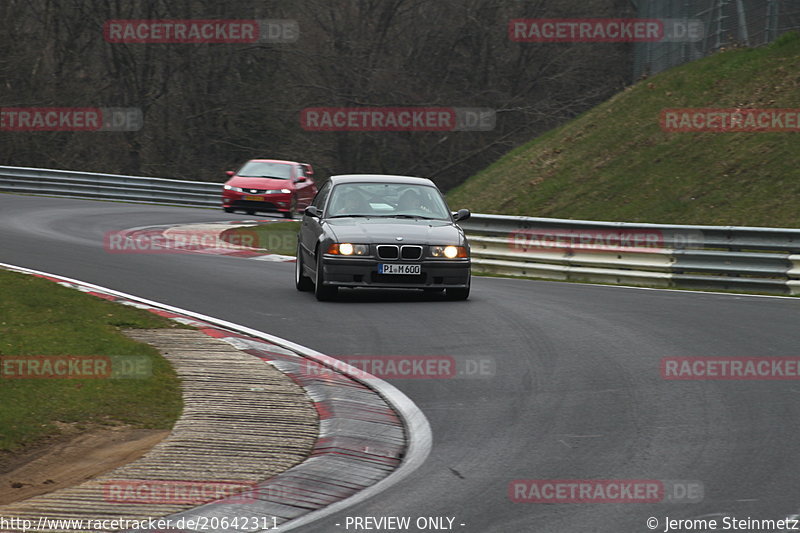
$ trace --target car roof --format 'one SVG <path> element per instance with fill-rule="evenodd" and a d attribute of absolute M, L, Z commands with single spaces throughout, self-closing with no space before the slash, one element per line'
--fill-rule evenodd
<path fill-rule="evenodd" d="M 395 175 L 371 174 L 349 174 L 347 175 L 341 175 L 331 176 L 330 179 L 333 185 L 341 183 L 372 183 L 386 181 L 384 182 L 407 184 L 423 185 L 427 186 L 436 187 L 432 180 L 426 178 Z"/>
<path fill-rule="evenodd" d="M 249 162 L 266 162 L 270 163 L 291 164 L 303 164 L 295 161 L 280 160 L 276 159 L 268 159 L 256 158 L 258 159 L 253 159 L 246 161 Z"/>

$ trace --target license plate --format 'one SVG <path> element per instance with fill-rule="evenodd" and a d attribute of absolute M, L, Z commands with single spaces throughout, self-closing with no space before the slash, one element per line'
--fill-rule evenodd
<path fill-rule="evenodd" d="M 378 274 L 389 274 L 412 275 L 417 275 L 421 274 L 421 265 L 417 264 L 378 264 Z"/>
<path fill-rule="evenodd" d="M 244 199 L 250 201 L 263 201 L 266 199 L 260 196 L 244 196 Z"/>

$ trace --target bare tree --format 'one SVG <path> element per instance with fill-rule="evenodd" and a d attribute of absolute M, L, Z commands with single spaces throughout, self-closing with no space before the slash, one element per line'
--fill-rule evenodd
<path fill-rule="evenodd" d="M 447 189 L 515 146 L 604 100 L 625 84 L 630 71 L 630 48 L 623 44 L 544 44 L 512 42 L 506 33 L 509 20 L 519 18 L 630 16 L 634 8 L 624 0 L 526 0 L 270 0 L 256 4 L 243 0 L 7 0 L 0 5 L 0 106 L 56 106 L 135 107 L 144 113 L 144 128 L 134 132 L 62 132 L 48 133 L 0 132 L 1 163 L 217 180 L 223 179 L 222 171 L 251 156 L 271 156 L 310 161 L 326 172 L 390 172 L 434 176 Z M 368 106 L 480 107 L 496 110 L 496 128 L 490 131 L 408 132 L 309 132 L 300 127 L 300 113 L 306 107 L 363 107 Z M 103 24 L 110 19 L 266 19 L 293 19 L 300 25 L 300 39 L 293 43 L 212 44 L 150 44 L 108 43 L 103 37 Z"/>

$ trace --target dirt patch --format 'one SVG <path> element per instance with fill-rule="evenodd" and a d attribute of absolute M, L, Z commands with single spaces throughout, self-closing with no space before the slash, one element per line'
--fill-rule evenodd
<path fill-rule="evenodd" d="M 0 458 L 0 506 L 77 484 L 136 460 L 171 433 L 164 430 L 133 429 L 124 425 L 110 428 L 97 428 L 82 432 L 66 427 L 62 428 L 64 436 L 55 442 L 51 441 L 36 448 L 10 458 Z"/>

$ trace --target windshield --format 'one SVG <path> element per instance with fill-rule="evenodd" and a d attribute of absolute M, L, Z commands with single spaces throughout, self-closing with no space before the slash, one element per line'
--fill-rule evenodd
<path fill-rule="evenodd" d="M 433 187 L 422 185 L 394 183 L 344 183 L 334 187 L 327 212 L 328 217 L 361 216 L 450 220 L 450 214 L 447 206 L 438 190 Z"/>
<path fill-rule="evenodd" d="M 282 163 L 251 161 L 243 166 L 237 173 L 238 176 L 245 177 L 259 177 L 279 179 L 291 179 L 291 165 Z"/>

